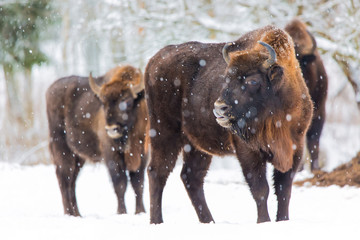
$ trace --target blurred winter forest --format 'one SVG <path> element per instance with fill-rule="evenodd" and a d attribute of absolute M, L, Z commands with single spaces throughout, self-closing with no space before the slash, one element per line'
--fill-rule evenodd
<path fill-rule="evenodd" d="M 64 0 L 0 0 L 0 160 L 25 164 L 49 163 L 48 144 L 48 134 L 45 101 L 45 91 L 57 78 L 73 74 L 87 76 L 91 70 L 94 75 L 101 75 L 116 65 L 127 63 L 144 69 L 149 58 L 166 45 L 193 40 L 206 42 L 233 41 L 246 32 L 270 24 L 283 27 L 296 16 L 306 22 L 310 30 L 315 36 L 330 79 L 327 109 L 328 113 L 327 122 L 340 123 L 345 126 L 356 125 L 360 126 L 360 118 L 356 103 L 360 106 L 360 0 L 261 0 L 113 0 L 80 0 L 76 1 Z"/>

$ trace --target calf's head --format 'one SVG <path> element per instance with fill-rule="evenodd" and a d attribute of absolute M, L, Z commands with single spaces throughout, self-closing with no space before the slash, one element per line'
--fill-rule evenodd
<path fill-rule="evenodd" d="M 228 53 L 228 48 L 233 44 L 229 43 L 223 47 L 223 56 L 228 65 L 225 74 L 225 82 L 224 87 L 218 99 L 214 104 L 214 113 L 218 124 L 233 131 L 245 140 L 248 140 L 252 135 L 256 134 L 257 129 L 257 125 L 269 116 L 274 113 L 278 103 L 277 94 L 283 83 L 283 68 L 277 64 L 277 58 L 276 53 L 270 45 L 264 42 L 259 41 L 254 48 L 250 50 L 238 51 Z"/>
<path fill-rule="evenodd" d="M 144 89 L 143 77 L 141 71 L 131 66 L 123 66 L 115 69 L 110 81 L 100 86 L 96 84 L 91 74 L 89 77 L 89 83 L 92 90 L 98 97 L 102 104 L 105 114 L 105 118 L 106 125 L 104 126 L 109 137 L 116 140 L 126 141 L 128 132 L 133 125 L 136 119 L 136 111 L 138 94 Z"/>

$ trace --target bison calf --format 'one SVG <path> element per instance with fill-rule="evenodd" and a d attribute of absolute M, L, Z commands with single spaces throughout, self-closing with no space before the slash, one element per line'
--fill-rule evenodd
<path fill-rule="evenodd" d="M 118 200 L 118 214 L 126 213 L 124 198 L 127 182 L 126 170 L 129 171 L 131 183 L 136 195 L 136 213 L 144 212 L 143 197 L 144 170 L 147 163 L 148 151 L 146 134 L 147 122 L 147 109 L 144 94 L 143 74 L 137 69 L 130 66 L 115 67 L 105 75 L 96 79 L 84 77 L 72 76 L 59 79 L 48 88 L 46 95 L 48 120 L 50 135 L 50 152 L 56 168 L 56 172 L 61 192 L 65 214 L 80 216 L 75 193 L 75 185 L 78 174 L 86 159 L 93 161 L 104 161 L 109 171 Z"/>
<path fill-rule="evenodd" d="M 150 223 L 162 223 L 162 192 L 169 174 L 174 167 L 178 155 L 182 150 L 184 163 L 181 173 L 182 180 L 200 221 L 206 223 L 214 221 L 205 200 L 203 183 L 213 155 L 235 155 L 241 164 L 242 170 L 256 204 L 258 213 L 257 222 L 270 221 L 267 206 L 269 188 L 266 177 L 266 162 L 274 164 L 274 184 L 278 202 L 277 221 L 289 219 L 288 210 L 291 192 L 292 181 L 302 156 L 305 135 L 312 117 L 312 103 L 295 54 L 292 38 L 285 32 L 271 25 L 248 33 L 232 43 L 207 44 L 195 42 L 166 46 L 149 60 L 145 74 L 145 86 L 149 111 L 151 140 L 151 161 L 148 168 L 150 191 Z"/>
<path fill-rule="evenodd" d="M 307 29 L 306 25 L 298 19 L 293 19 L 285 28 L 292 38 L 295 46 L 296 56 L 300 64 L 304 79 L 309 89 L 309 92 L 314 104 L 314 112 L 312 121 L 306 136 L 308 150 L 309 150 L 311 158 L 311 170 L 320 170 L 318 155 L 319 157 L 319 145 L 321 133 L 324 125 L 326 112 L 325 110 L 325 106 L 327 94 L 328 80 L 326 72 L 321 58 L 316 46 L 316 42 L 314 37 Z"/>

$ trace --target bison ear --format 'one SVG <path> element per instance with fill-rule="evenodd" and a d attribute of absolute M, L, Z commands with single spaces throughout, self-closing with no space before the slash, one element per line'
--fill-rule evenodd
<path fill-rule="evenodd" d="M 268 69 L 268 77 L 270 81 L 277 80 L 277 79 L 281 79 L 283 75 L 283 68 L 278 65 L 274 65 Z"/>
<path fill-rule="evenodd" d="M 283 68 L 278 65 L 272 65 L 268 70 L 268 79 L 269 79 L 272 86 L 275 91 L 279 89 L 280 89 L 282 82 L 283 72 Z"/>
<path fill-rule="evenodd" d="M 283 68 L 276 64 L 269 68 L 267 73 L 268 77 L 269 80 L 271 84 L 275 89 L 279 89 L 281 85 L 282 81 L 281 80 L 283 76 L 284 73 Z"/>

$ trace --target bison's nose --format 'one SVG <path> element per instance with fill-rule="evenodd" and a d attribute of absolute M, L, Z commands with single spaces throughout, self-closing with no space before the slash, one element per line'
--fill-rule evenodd
<path fill-rule="evenodd" d="M 230 128 L 231 124 L 230 125 L 229 112 L 230 106 L 226 104 L 219 100 L 218 100 L 214 103 L 214 107 L 213 112 L 216 118 L 216 122 L 221 126 L 226 128 Z"/>
<path fill-rule="evenodd" d="M 114 124 L 115 125 L 106 125 L 105 128 L 107 133 L 110 138 L 115 139 L 120 138 L 122 135 L 121 131 L 120 133 L 120 128 L 119 126 Z"/>
<path fill-rule="evenodd" d="M 214 111 L 213 111 L 215 116 L 218 117 L 224 117 L 225 114 L 229 108 L 230 107 L 226 104 L 218 100 L 214 103 Z"/>

